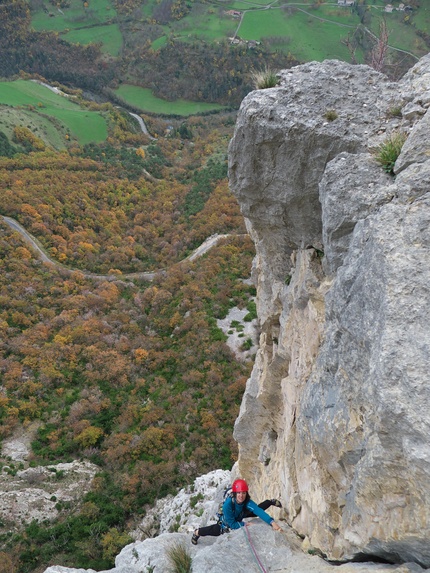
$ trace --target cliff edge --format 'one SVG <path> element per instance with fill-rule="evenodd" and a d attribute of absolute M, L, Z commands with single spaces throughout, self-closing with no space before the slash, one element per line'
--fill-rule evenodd
<path fill-rule="evenodd" d="M 257 251 L 253 272 L 257 287 L 257 306 L 261 329 L 260 344 L 253 372 L 249 379 L 234 434 L 239 444 L 238 473 L 250 482 L 254 498 L 279 497 L 285 506 L 284 516 L 300 536 L 305 537 L 330 560 L 339 561 L 378 558 L 394 563 L 411 562 L 430 568 L 430 380 L 429 376 L 430 336 L 430 58 L 428 54 L 396 84 L 369 68 L 333 61 L 306 64 L 280 73 L 280 87 L 252 92 L 243 100 L 229 151 L 229 174 L 231 187 L 238 200 Z M 408 135 L 392 174 L 386 173 L 375 159 L 375 151 L 393 132 Z"/>

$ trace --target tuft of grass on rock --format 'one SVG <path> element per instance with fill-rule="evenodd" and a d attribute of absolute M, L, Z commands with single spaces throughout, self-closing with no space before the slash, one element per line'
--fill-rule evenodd
<path fill-rule="evenodd" d="M 395 105 L 390 108 L 389 109 L 387 112 L 387 117 L 396 118 L 401 118 L 402 116 L 402 107 L 399 103 L 399 105 Z"/>
<path fill-rule="evenodd" d="M 376 161 L 380 164 L 387 173 L 394 174 L 394 166 L 397 159 L 406 140 L 407 136 L 404 132 L 393 132 L 378 148 L 376 154 Z"/>
<path fill-rule="evenodd" d="M 266 66 L 263 70 L 255 70 L 251 72 L 251 80 L 256 90 L 257 89 L 265 89 L 275 87 L 278 85 L 279 81 L 276 71 Z"/>
<path fill-rule="evenodd" d="M 169 561 L 173 568 L 173 573 L 192 573 L 192 559 L 191 555 L 186 547 L 182 543 L 178 542 L 173 544 L 167 551 L 167 556 Z"/>

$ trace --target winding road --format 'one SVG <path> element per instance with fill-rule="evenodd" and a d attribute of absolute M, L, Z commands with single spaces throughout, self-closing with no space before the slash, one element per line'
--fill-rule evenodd
<path fill-rule="evenodd" d="M 118 274 L 111 274 L 105 275 L 86 272 L 79 269 L 70 269 L 62 265 L 48 256 L 43 248 L 37 239 L 25 230 L 17 221 L 10 217 L 5 216 L 1 216 L 4 222 L 23 237 L 27 244 L 35 250 L 42 261 L 57 268 L 62 271 L 70 274 L 78 272 L 87 278 L 98 280 L 108 280 L 110 281 L 128 279 L 142 279 L 148 281 L 152 281 L 158 275 L 165 273 L 165 268 L 151 272 L 142 272 Z M 184 263 L 188 261 L 191 262 L 200 257 L 208 251 L 221 240 L 233 236 L 230 234 L 216 234 L 209 237 L 196 249 L 187 257 L 179 262 Z"/>

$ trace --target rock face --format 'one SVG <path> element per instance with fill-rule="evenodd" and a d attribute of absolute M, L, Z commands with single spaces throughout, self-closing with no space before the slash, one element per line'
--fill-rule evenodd
<path fill-rule="evenodd" d="M 87 461 L 74 461 L 74 462 L 45 466 L 30 467 L 17 471 L 6 464 L 0 473 L 0 533 L 3 534 L 17 530 L 35 520 L 40 522 L 56 519 L 66 511 L 65 507 L 75 507 L 89 490 L 98 467 Z M 20 453 L 21 449 L 15 450 Z"/>
<path fill-rule="evenodd" d="M 154 507 L 148 511 L 136 530 L 130 532 L 131 536 L 138 541 L 167 532 L 186 532 L 191 535 L 196 527 L 213 519 L 223 498 L 223 493 L 232 483 L 231 471 L 215 470 L 195 479 L 194 483 L 178 492 L 176 496 L 168 496 L 157 501 Z"/>
<path fill-rule="evenodd" d="M 284 515 L 295 530 L 330 559 L 339 561 L 374 556 L 395 563 L 411 561 L 430 568 L 430 330 L 430 91 L 430 55 L 423 59 L 397 84 L 369 68 L 332 61 L 306 64 L 281 73 L 280 87 L 252 92 L 243 101 L 229 152 L 230 181 L 256 245 L 255 274 L 261 333 L 260 346 L 235 427 L 235 437 L 241 446 L 237 472 L 250 482 L 254 498 L 280 497 L 286 509 Z M 401 130 L 409 136 L 395 165 L 395 177 L 385 172 L 375 160 L 374 150 L 390 133 Z"/>

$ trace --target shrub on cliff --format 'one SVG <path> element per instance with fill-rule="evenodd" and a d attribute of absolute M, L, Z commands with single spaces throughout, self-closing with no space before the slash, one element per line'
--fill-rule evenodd
<path fill-rule="evenodd" d="M 388 173 L 393 174 L 395 163 L 407 138 L 406 134 L 402 132 L 395 132 L 388 137 L 379 147 L 377 151 L 376 158 L 377 162 L 381 164 L 384 170 Z"/>
<path fill-rule="evenodd" d="M 278 85 L 278 79 L 276 71 L 266 66 L 263 70 L 254 70 L 251 74 L 251 79 L 252 83 L 256 89 L 265 89 L 275 87 Z"/>

